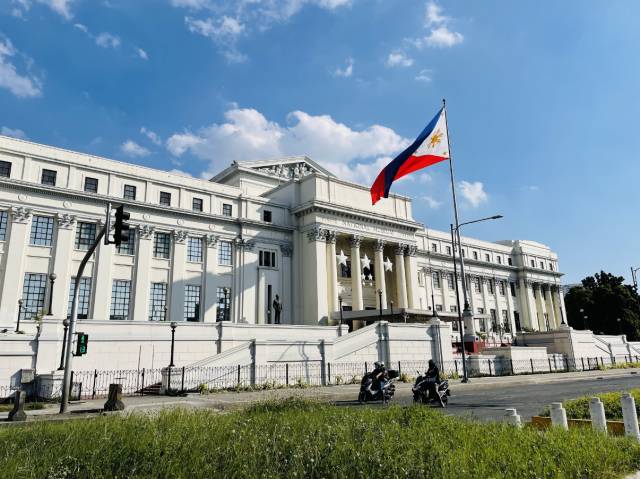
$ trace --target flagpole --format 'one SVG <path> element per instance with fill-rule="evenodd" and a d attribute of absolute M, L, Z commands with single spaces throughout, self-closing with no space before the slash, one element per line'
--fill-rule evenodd
<path fill-rule="evenodd" d="M 448 120 L 446 112 L 446 101 L 443 97 L 443 108 L 445 115 L 445 124 L 447 131 L 447 136 L 449 157 L 450 175 L 454 210 L 455 224 L 455 228 L 458 246 L 461 250 L 459 255 L 462 280 L 462 285 L 464 304 L 464 309 L 462 316 L 466 319 L 472 315 L 469 306 L 468 296 L 464 263 L 464 259 L 462 253 L 462 244 L 460 239 L 459 222 L 454 175 L 452 157 L 452 153 L 448 125 Z M 472 317 L 471 320 L 471 328 L 470 335 L 475 335 L 475 328 L 473 328 Z M 464 350 L 464 332 L 460 330 L 462 345 Z M 451 244 L 454 249 L 456 244 Z"/>

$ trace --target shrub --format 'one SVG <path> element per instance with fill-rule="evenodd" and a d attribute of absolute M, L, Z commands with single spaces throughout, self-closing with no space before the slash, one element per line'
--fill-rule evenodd
<path fill-rule="evenodd" d="M 337 375 L 336 377 L 335 375 L 335 383 L 336 385 L 340 385 L 343 384 L 344 380 L 342 376 L 341 375 Z"/>
<path fill-rule="evenodd" d="M 401 373 L 398 379 L 400 382 L 407 383 L 413 382 L 413 379 L 406 373 Z"/>
<path fill-rule="evenodd" d="M 606 419 L 622 421 L 622 413 L 620 400 L 622 392 L 612 392 L 608 393 L 602 393 L 589 396 L 585 396 L 563 402 L 569 419 L 590 419 L 589 404 L 591 397 L 599 397 L 603 404 L 605 411 Z M 640 415 L 640 389 L 634 389 L 630 391 L 635 400 L 636 406 L 636 410 Z M 540 416 L 550 416 L 550 409 L 547 407 L 540 412 Z"/>

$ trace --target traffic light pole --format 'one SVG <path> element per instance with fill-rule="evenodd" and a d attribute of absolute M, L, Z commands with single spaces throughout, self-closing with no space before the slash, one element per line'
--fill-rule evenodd
<path fill-rule="evenodd" d="M 70 382 L 71 378 L 71 372 L 73 353 L 72 348 L 78 311 L 78 298 L 82 275 L 88 260 L 90 259 L 99 243 L 106 234 L 110 228 L 110 216 L 107 216 L 107 220 L 104 226 L 96 238 L 93 244 L 86 253 L 80 264 L 76 276 L 76 280 L 74 288 L 71 317 L 69 324 L 69 330 L 67 335 L 66 354 L 64 369 L 64 376 L 62 388 L 62 396 L 60 408 L 60 414 L 67 413 L 71 386 Z M 110 211 L 110 204 L 107 209 L 108 215 Z"/>

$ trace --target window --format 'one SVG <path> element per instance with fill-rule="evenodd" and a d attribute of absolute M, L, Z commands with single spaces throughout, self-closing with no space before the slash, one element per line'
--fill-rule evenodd
<path fill-rule="evenodd" d="M 6 235 L 8 216 L 8 212 L 6 211 L 0 211 L 0 241 L 5 241 L 6 239 Z"/>
<path fill-rule="evenodd" d="M 531 267 L 534 268 L 535 268 L 535 260 L 533 259 L 529 260 L 531 261 Z"/>
<path fill-rule="evenodd" d="M 222 206 L 222 214 L 225 216 L 232 216 L 232 206 L 233 205 L 224 203 Z"/>
<path fill-rule="evenodd" d="M 167 310 L 166 306 L 167 292 L 167 283 L 151 283 L 149 303 L 149 321 L 165 321 Z"/>
<path fill-rule="evenodd" d="M 433 273 L 432 271 L 432 278 L 433 288 L 440 289 L 441 287 L 440 280 L 440 276 L 438 272 L 434 271 Z"/>
<path fill-rule="evenodd" d="M 265 251 L 261 250 L 259 253 L 259 265 L 263 267 L 269 267 L 276 268 L 276 253 L 273 251 Z"/>
<path fill-rule="evenodd" d="M 495 309 L 490 309 L 491 325 L 491 329 L 492 331 L 496 331 L 497 329 L 497 313 Z"/>
<path fill-rule="evenodd" d="M 549 263 L 549 270 L 552 271 L 554 270 L 553 263 Z"/>
<path fill-rule="evenodd" d="M 454 281 L 454 277 L 453 273 L 447 273 L 447 282 L 448 288 L 449 290 L 453 290 L 455 287 Z"/>
<path fill-rule="evenodd" d="M 159 204 L 165 206 L 171 206 L 171 193 L 167 192 L 160 192 Z"/>
<path fill-rule="evenodd" d="M 450 312 L 453 313 L 457 313 L 458 311 L 457 305 L 450 305 Z"/>
<path fill-rule="evenodd" d="M 169 233 L 165 233 L 157 232 L 154 237 L 154 258 L 169 259 L 170 257 L 171 238 Z"/>
<path fill-rule="evenodd" d="M 112 293 L 110 313 L 110 320 L 129 320 L 129 310 L 130 294 L 131 282 L 128 280 L 114 280 L 112 284 Z"/>
<path fill-rule="evenodd" d="M 520 321 L 519 312 L 515 311 L 514 312 L 514 318 L 515 328 L 517 332 L 520 332 L 522 330 Z"/>
<path fill-rule="evenodd" d="M 506 292 L 506 290 L 505 281 L 499 281 L 498 285 L 499 287 L 499 292 L 501 296 L 504 296 Z"/>
<path fill-rule="evenodd" d="M 117 248 L 117 253 L 123 255 L 135 255 L 135 243 L 136 231 L 132 227 L 129 231 L 129 238 L 127 242 L 122 242 Z"/>
<path fill-rule="evenodd" d="M 437 245 L 436 243 L 432 243 L 431 248 L 432 252 L 437 253 L 438 251 Z"/>
<path fill-rule="evenodd" d="M 510 288 L 511 294 L 514 298 L 516 295 L 516 286 L 514 282 L 510 282 Z"/>
<path fill-rule="evenodd" d="M 193 211 L 203 212 L 203 200 L 199 198 L 193 198 L 192 201 L 192 207 Z"/>
<path fill-rule="evenodd" d="M 512 266 L 513 265 L 513 261 L 511 257 L 508 257 L 508 265 Z"/>
<path fill-rule="evenodd" d="M 477 251 L 473 251 L 473 258 L 474 260 L 478 260 L 478 253 Z"/>
<path fill-rule="evenodd" d="M 53 238 L 54 220 L 52 217 L 38 216 L 33 216 L 30 239 L 30 244 L 37 246 L 46 246 L 48 247 L 52 245 Z"/>
<path fill-rule="evenodd" d="M 47 279 L 47 274 L 31 273 L 25 273 L 22 296 L 23 302 L 20 314 L 21 320 L 29 319 L 38 313 L 44 311 L 44 307 Z"/>
<path fill-rule="evenodd" d="M 268 210 L 264 210 L 263 213 L 263 221 L 266 222 L 271 223 L 272 221 L 272 212 Z"/>
<path fill-rule="evenodd" d="M 130 185 L 124 184 L 123 198 L 129 200 L 136 200 L 136 197 L 137 187 L 133 185 Z"/>
<path fill-rule="evenodd" d="M 88 250 L 95 240 L 96 236 L 96 223 L 89 223 L 79 222 L 76 229 L 75 247 L 76 249 L 85 251 Z"/>
<path fill-rule="evenodd" d="M 4 161 L 0 161 L 0 177 L 10 178 L 11 170 L 12 163 L 10 162 Z"/>
<path fill-rule="evenodd" d="M 87 319 L 88 317 L 89 308 L 91 292 L 91 278 L 82 277 L 80 283 L 78 294 L 78 298 L 77 319 Z M 74 290 L 76 282 L 76 278 L 72 278 L 70 284 L 68 306 L 67 319 L 71 318 L 72 311 Z"/>
<path fill-rule="evenodd" d="M 441 312 L 443 311 L 443 306 L 441 304 L 437 304 L 436 307 L 436 311 Z"/>
<path fill-rule="evenodd" d="M 447 255 L 451 255 L 451 248 L 450 246 L 446 246 L 446 253 Z"/>
<path fill-rule="evenodd" d="M 57 172 L 53 170 L 43 169 L 42 172 L 41 180 L 41 184 L 51 186 L 55 186 L 56 182 Z"/>
<path fill-rule="evenodd" d="M 485 310 L 483 309 L 485 308 L 479 307 L 477 309 L 477 313 L 480 315 L 484 315 Z"/>
<path fill-rule="evenodd" d="M 203 260 L 203 244 L 202 238 L 194 237 L 189 237 L 187 247 L 187 261 L 192 262 L 201 263 Z"/>
<path fill-rule="evenodd" d="M 488 286 L 488 290 L 489 294 L 494 294 L 495 292 L 494 283 L 493 279 L 489 279 L 487 282 Z"/>
<path fill-rule="evenodd" d="M 342 263 L 339 264 L 340 267 L 339 274 L 341 278 L 351 278 L 351 262 L 348 260 L 346 260 L 346 265 Z"/>
<path fill-rule="evenodd" d="M 502 318 L 502 322 L 504 326 L 505 331 L 508 331 L 509 329 L 509 320 L 508 311 L 503 309 L 501 312 Z"/>
<path fill-rule="evenodd" d="M 474 289 L 476 293 L 480 293 L 481 291 L 481 279 L 480 277 L 476 277 L 473 279 Z"/>
<path fill-rule="evenodd" d="M 497 262 L 498 264 L 502 264 L 502 258 L 501 256 L 497 256 Z"/>
<path fill-rule="evenodd" d="M 84 187 L 84 191 L 86 192 L 97 193 L 98 191 L 98 179 L 94 178 L 87 177 L 85 178 Z"/>
<path fill-rule="evenodd" d="M 222 321 L 229 320 L 230 301 L 231 299 L 230 289 L 225 297 L 225 287 L 217 287 L 216 294 L 217 302 L 218 306 L 217 313 L 217 321 Z"/>
<path fill-rule="evenodd" d="M 190 321 L 195 322 L 200 321 L 200 293 L 201 287 L 198 285 L 186 285 L 185 288 L 184 316 L 186 321 Z"/>
<path fill-rule="evenodd" d="M 490 261 L 490 256 L 489 254 L 485 254 L 485 260 L 486 262 L 490 262 L 491 260 Z"/>
<path fill-rule="evenodd" d="M 232 266 L 232 246 L 231 242 L 227 241 L 220 241 L 218 251 L 218 263 L 221 265 Z"/>
<path fill-rule="evenodd" d="M 461 254 L 461 255 L 463 258 L 466 257 L 465 250 L 463 249 L 460 250 Z"/>
<path fill-rule="evenodd" d="M 544 267 L 544 262 L 540 261 L 539 264 L 540 264 L 540 268 L 543 269 L 544 269 L 545 265 Z"/>

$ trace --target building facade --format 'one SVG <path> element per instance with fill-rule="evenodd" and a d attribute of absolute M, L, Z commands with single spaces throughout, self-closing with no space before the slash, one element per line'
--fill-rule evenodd
<path fill-rule="evenodd" d="M 281 323 L 297 325 L 331 324 L 339 318 L 356 320 L 393 311 L 428 317 L 435 312 L 444 320 L 456 318 L 459 304 L 455 291 L 451 234 L 430 229 L 413 220 L 411 199 L 396 194 L 372 207 L 367 187 L 342 180 L 308 158 L 298 157 L 277 160 L 234 163 L 208 181 L 0 136 L 0 328 L 15 328 L 18 315 L 25 325 L 35 316 L 67 317 L 79 263 L 105 222 L 106 203 L 123 204 L 131 214 L 132 234 L 129 242 L 118 247 L 100 244 L 80 279 L 79 318 L 84 321 L 170 321 L 269 324 L 274 322 L 273 301 L 277 295 L 282 304 Z M 544 331 L 557 329 L 565 317 L 557 255 L 546 246 L 532 241 L 512 240 L 493 243 L 462 237 L 470 302 L 476 332 L 488 335 L 509 334 L 522 330 Z"/>

